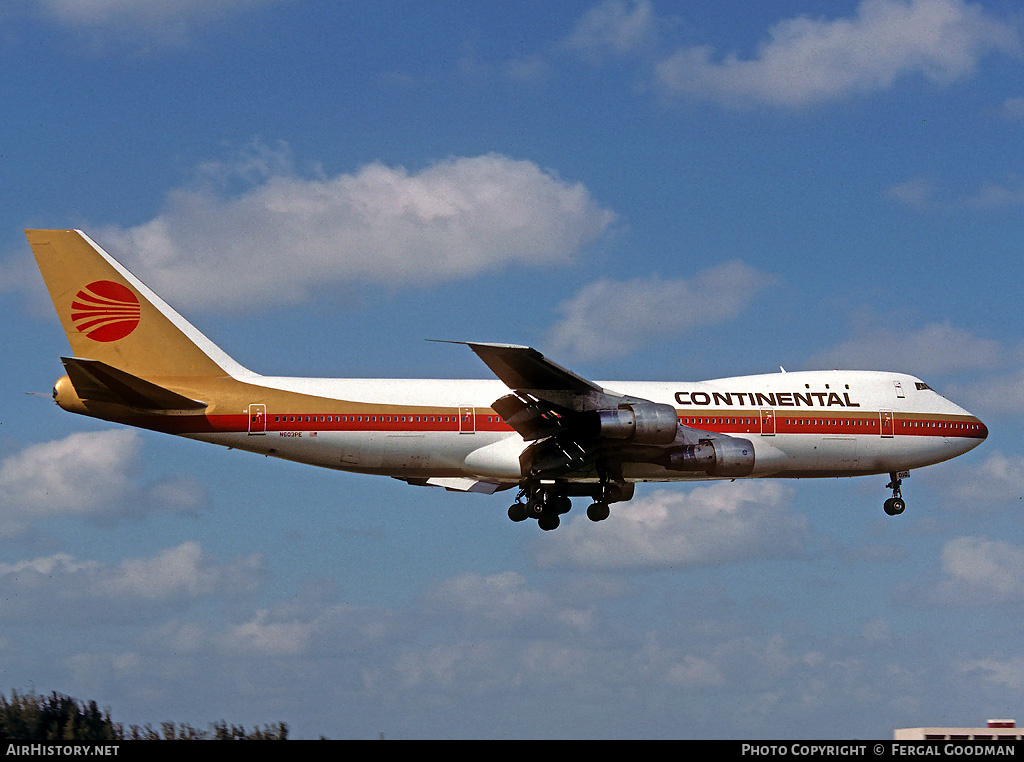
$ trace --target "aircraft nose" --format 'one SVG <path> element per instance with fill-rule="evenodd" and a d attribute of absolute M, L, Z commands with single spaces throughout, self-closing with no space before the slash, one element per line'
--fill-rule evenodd
<path fill-rule="evenodd" d="M 976 416 L 970 415 L 969 422 L 965 424 L 969 430 L 965 444 L 969 443 L 969 449 L 972 449 L 986 440 L 989 434 L 988 427 Z"/>

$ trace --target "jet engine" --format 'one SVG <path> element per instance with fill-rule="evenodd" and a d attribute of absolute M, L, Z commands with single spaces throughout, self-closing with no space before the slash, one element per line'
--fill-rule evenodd
<path fill-rule="evenodd" d="M 605 410 L 596 412 L 598 433 L 602 437 L 626 440 L 633 443 L 648 445 L 670 445 L 676 438 L 678 421 L 675 409 L 671 405 L 645 402 L 643 403 L 623 404 L 614 410 Z"/>
<path fill-rule="evenodd" d="M 751 474 L 754 468 L 754 446 L 749 440 L 736 437 L 721 437 L 713 439 L 702 439 L 696 444 L 673 448 L 667 451 L 662 463 L 667 469 L 681 471 L 703 471 L 712 476 L 727 477 L 742 477 Z"/>

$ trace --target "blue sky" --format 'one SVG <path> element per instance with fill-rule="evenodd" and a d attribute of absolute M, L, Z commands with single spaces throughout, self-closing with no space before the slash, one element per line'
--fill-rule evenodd
<path fill-rule="evenodd" d="M 202 2 L 19 0 L 0 8 L 0 293 L 6 361 L 0 387 L 0 690 L 55 690 L 99 701 L 124 722 L 288 722 L 299 737 L 670 738 L 888 737 L 893 727 L 982 723 L 987 717 L 1023 717 L 1024 455 L 1019 439 L 1024 382 L 1024 323 L 1021 319 L 1024 95 L 1019 5 L 1005 0 L 806 2 L 329 3 L 264 0 Z M 428 338 L 529 343 L 590 379 L 694 380 L 788 368 L 853 367 L 911 372 L 984 419 L 992 435 L 967 457 L 915 473 L 904 488 L 908 513 L 891 520 L 881 510 L 886 478 L 643 487 L 599 526 L 574 513 L 552 534 L 506 520 L 507 497 L 449 494 L 369 477 L 324 471 L 72 417 L 30 392 L 49 393 L 67 348 L 21 231 L 27 227 L 83 227 L 241 364 L 265 374 L 378 377 L 486 377 L 473 353 Z"/>

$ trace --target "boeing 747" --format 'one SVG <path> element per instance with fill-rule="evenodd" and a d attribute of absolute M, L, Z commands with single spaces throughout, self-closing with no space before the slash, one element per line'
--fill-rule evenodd
<path fill-rule="evenodd" d="M 556 528 L 576 497 L 589 498 L 588 517 L 596 522 L 609 518 L 609 505 L 633 498 L 635 483 L 717 479 L 838 477 L 889 474 L 884 512 L 894 516 L 905 511 L 900 484 L 909 471 L 965 454 L 985 440 L 989 431 L 979 419 L 912 376 L 893 372 L 837 370 L 778 373 L 693 382 L 592 382 L 549 360 L 534 348 L 507 344 L 460 342 L 478 355 L 497 380 L 324 379 L 262 376 L 239 365 L 80 230 L 27 230 L 27 236 L 72 350 L 52 395 L 64 411 L 332 469 L 387 476 L 412 484 L 483 493 L 518 490 L 508 514 L 514 522 L 533 517 L 545 531 Z"/>

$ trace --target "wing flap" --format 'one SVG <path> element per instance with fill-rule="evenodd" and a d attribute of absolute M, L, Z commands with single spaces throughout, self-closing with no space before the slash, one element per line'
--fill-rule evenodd
<path fill-rule="evenodd" d="M 509 425 L 527 441 L 532 441 L 558 433 L 566 424 L 567 418 L 571 415 L 571 411 L 565 410 L 549 403 L 543 404 L 536 398 L 524 393 L 505 395 L 492 403 L 492 407 L 502 418 Z"/>
<path fill-rule="evenodd" d="M 428 486 L 442 487 L 449 491 L 470 492 L 486 494 L 493 494 L 501 485 L 497 483 L 478 480 L 467 477 L 434 477 L 426 480 L 425 484 Z"/>

